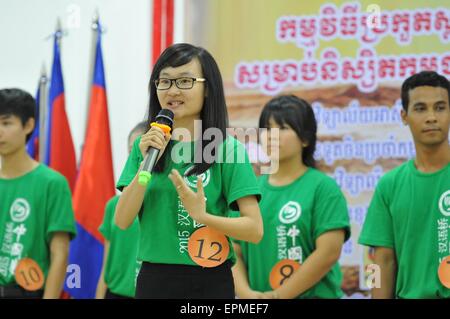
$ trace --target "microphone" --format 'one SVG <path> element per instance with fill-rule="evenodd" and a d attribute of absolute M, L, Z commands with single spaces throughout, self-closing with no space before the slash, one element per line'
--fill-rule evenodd
<path fill-rule="evenodd" d="M 151 173 L 153 169 L 159 154 L 160 150 L 152 147 L 150 147 L 144 159 L 144 163 L 142 168 L 139 174 L 138 180 L 139 184 L 143 186 L 147 186 L 151 178 Z M 166 134 L 170 133 L 172 129 L 173 123 L 174 114 L 171 110 L 167 109 L 162 109 L 156 117 L 155 122 L 151 123 L 152 128 L 154 126 L 161 128 L 164 132 Z"/>

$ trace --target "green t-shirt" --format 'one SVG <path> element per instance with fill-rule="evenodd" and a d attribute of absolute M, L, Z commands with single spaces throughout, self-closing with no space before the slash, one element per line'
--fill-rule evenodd
<path fill-rule="evenodd" d="M 257 291 L 267 291 L 272 290 L 269 281 L 271 270 L 280 260 L 287 259 L 295 260 L 302 263 L 312 254 L 316 247 L 315 242 L 318 237 L 328 231 L 339 229 L 345 229 L 345 241 L 349 238 L 350 232 L 348 212 L 345 198 L 334 180 L 316 169 L 309 168 L 304 174 L 289 185 L 281 186 L 273 186 L 268 183 L 268 175 L 261 176 L 258 180 L 262 194 L 262 199 L 260 206 L 264 224 L 264 238 L 257 244 L 248 243 L 237 241 L 241 247 L 243 258 L 246 265 L 250 287 Z M 328 273 L 315 285 L 296 298 L 340 298 L 343 294 L 341 289 L 342 275 L 337 262 Z"/>
<path fill-rule="evenodd" d="M 110 243 L 109 251 L 105 267 L 104 276 L 104 281 L 111 292 L 121 295 L 131 297 L 135 297 L 136 279 L 141 266 L 141 262 L 137 261 L 137 254 L 139 238 L 139 222 L 137 217 L 130 227 L 125 230 L 121 230 L 114 222 L 114 213 L 120 196 L 116 196 L 109 200 L 106 206 L 103 222 L 99 228 L 99 230 Z"/>
<path fill-rule="evenodd" d="M 176 169 L 183 176 L 186 171 L 194 165 L 195 142 L 180 142 L 172 141 L 174 147 L 170 150 L 172 156 L 166 156 L 166 166 L 164 171 L 160 173 L 154 173 L 146 191 L 141 209 L 142 215 L 140 221 L 141 231 L 138 255 L 138 260 L 156 263 L 196 265 L 188 255 L 188 241 L 190 236 L 194 231 L 203 226 L 192 219 L 184 208 L 171 181 L 167 176 L 172 169 Z M 211 166 L 207 171 L 201 174 L 206 198 L 206 211 L 210 214 L 227 217 L 230 209 L 237 209 L 236 200 L 245 196 L 256 195 L 259 200 L 260 194 L 256 178 L 244 147 L 240 142 L 231 137 L 227 137 L 218 149 L 220 161 Z M 119 190 L 130 184 L 138 171 L 139 166 L 143 158 L 139 149 L 140 136 L 134 143 L 133 148 L 117 184 Z M 196 192 L 196 176 L 190 176 L 184 180 Z M 229 239 L 230 249 L 228 259 L 235 262 L 235 254 Z"/>
<path fill-rule="evenodd" d="M 438 269 L 441 259 L 449 255 L 450 195 L 450 164 L 436 173 L 423 173 L 417 170 L 412 159 L 389 172 L 380 179 L 371 202 L 359 240 L 360 244 L 377 247 L 386 247 L 394 249 L 397 260 L 397 270 L 395 294 L 396 298 L 425 298 L 450 297 L 450 289 L 444 287 L 440 282 L 438 276 Z"/>
<path fill-rule="evenodd" d="M 19 260 L 26 257 L 36 260 L 46 277 L 50 266 L 50 244 L 53 232 L 69 232 L 72 239 L 75 235 L 76 230 L 70 190 L 66 180 L 61 174 L 41 164 L 30 172 L 20 177 L 12 179 L 0 179 L 0 286 L 15 284 L 14 270 Z"/>

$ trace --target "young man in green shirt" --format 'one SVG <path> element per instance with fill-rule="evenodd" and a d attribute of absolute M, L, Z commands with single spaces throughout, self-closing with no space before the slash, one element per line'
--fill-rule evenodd
<path fill-rule="evenodd" d="M 379 266 L 380 286 L 372 289 L 372 298 L 450 298 L 450 290 L 438 270 L 449 271 L 445 258 L 450 255 L 449 239 L 450 211 L 450 149 L 448 139 L 450 120 L 450 85 L 448 80 L 435 72 L 423 71 L 408 78 L 402 85 L 402 121 L 410 127 L 416 150 L 416 158 L 403 164 L 384 175 L 378 184 L 371 202 L 359 240 L 361 244 L 375 247 L 375 264 Z"/>
<path fill-rule="evenodd" d="M 115 225 L 114 220 L 114 214 L 119 198 L 118 194 L 108 201 L 105 210 L 103 221 L 99 229 L 105 238 L 104 245 L 104 254 L 103 265 L 97 288 L 96 299 L 127 299 L 134 298 L 136 286 L 136 278 L 141 266 L 141 262 L 137 260 L 137 256 L 139 237 L 139 221 L 137 216 L 129 228 L 122 230 Z M 134 141 L 148 130 L 148 126 L 146 122 L 141 122 L 135 126 L 128 136 L 128 154 L 132 149 Z"/>
<path fill-rule="evenodd" d="M 74 236 L 76 231 L 70 191 L 67 181 L 63 176 L 49 168 L 33 160 L 26 152 L 26 143 L 33 131 L 35 122 L 35 101 L 31 95 L 19 89 L 1 89 L 0 94 L 0 251 L 0 298 L 59 298 L 66 273 L 67 261 L 70 238 Z M 41 290 L 33 291 L 28 291 L 17 284 L 15 276 L 15 268 L 23 258 L 30 258 L 36 262 L 44 275 L 44 283 Z M 35 269 L 30 271 L 31 279 L 39 281 Z"/>

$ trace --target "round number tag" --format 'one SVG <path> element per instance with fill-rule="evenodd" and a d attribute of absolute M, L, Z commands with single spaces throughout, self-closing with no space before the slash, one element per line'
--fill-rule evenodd
<path fill-rule="evenodd" d="M 443 286 L 450 289 L 450 256 L 446 256 L 442 261 L 438 269 L 438 275 L 439 279 Z"/>
<path fill-rule="evenodd" d="M 288 259 L 283 259 L 276 264 L 272 269 L 270 275 L 269 281 L 271 286 L 274 290 L 278 288 L 289 278 L 290 278 L 295 271 L 300 268 L 300 264 L 296 261 Z"/>
<path fill-rule="evenodd" d="M 218 266 L 227 260 L 229 252 L 229 244 L 226 236 L 219 232 L 209 227 L 202 227 L 196 231 L 190 236 L 188 244 L 188 251 L 191 258 L 198 265 L 209 268 Z"/>
<path fill-rule="evenodd" d="M 42 288 L 44 284 L 44 275 L 39 265 L 33 259 L 29 258 L 22 258 L 18 263 L 15 270 L 15 277 L 17 284 L 23 288 L 28 291 L 34 291 L 38 290 Z"/>

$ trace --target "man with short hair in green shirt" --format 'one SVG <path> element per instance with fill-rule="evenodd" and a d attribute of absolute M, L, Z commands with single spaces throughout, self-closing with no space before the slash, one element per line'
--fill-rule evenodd
<path fill-rule="evenodd" d="M 66 272 L 69 246 L 69 242 L 76 232 L 70 189 L 66 180 L 62 175 L 31 158 L 26 151 L 26 142 L 31 136 L 35 123 L 35 112 L 36 106 L 34 98 L 28 93 L 18 89 L 1 89 L 0 94 L 0 231 L 0 298 L 60 298 Z M 25 258 L 33 259 L 42 271 L 44 278 L 42 289 L 35 291 L 28 291 L 18 285 L 15 275 L 16 266 Z M 40 283 L 37 268 L 30 268 L 29 278 Z M 22 272 L 23 277 L 28 274 Z"/>
<path fill-rule="evenodd" d="M 382 177 L 375 190 L 359 240 L 360 244 L 375 247 L 374 261 L 380 270 L 373 275 L 380 275 L 380 285 L 372 289 L 372 298 L 450 298 L 450 288 L 448 281 L 450 263 L 447 258 L 450 254 L 449 236 L 450 214 L 450 149 L 448 139 L 450 123 L 450 84 L 446 78 L 432 71 L 423 71 L 408 78 L 402 85 L 402 121 L 410 127 L 416 150 L 416 157 L 394 169 Z"/>

